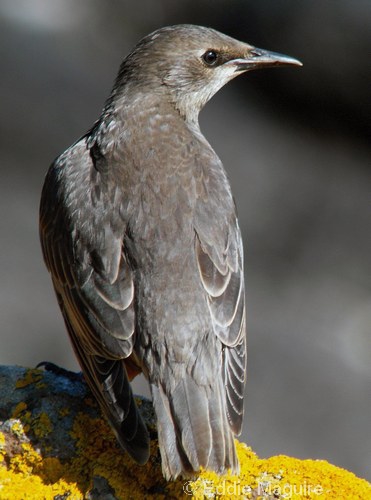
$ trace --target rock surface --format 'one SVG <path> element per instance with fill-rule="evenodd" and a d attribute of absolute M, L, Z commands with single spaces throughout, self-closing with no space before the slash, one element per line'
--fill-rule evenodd
<path fill-rule="evenodd" d="M 151 435 L 151 458 L 143 468 L 137 465 L 118 447 L 115 437 L 101 415 L 93 398 L 80 375 L 60 369 L 51 372 L 14 366 L 0 366 L 0 499 L 5 500 L 74 500 L 85 499 L 94 500 L 193 498 L 249 498 L 254 499 L 305 498 L 322 500 L 343 498 L 364 500 L 371 497 L 371 485 L 353 474 L 323 461 L 315 460 L 303 460 L 282 456 L 260 459 L 245 444 L 236 442 L 241 468 L 240 475 L 219 477 L 213 473 L 203 472 L 192 481 L 179 480 L 168 483 L 163 479 L 156 435 L 155 418 L 150 400 L 136 398 Z"/>

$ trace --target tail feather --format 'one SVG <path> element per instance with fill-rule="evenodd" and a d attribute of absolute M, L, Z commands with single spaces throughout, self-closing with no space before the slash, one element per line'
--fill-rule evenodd
<path fill-rule="evenodd" d="M 210 424 L 212 431 L 212 445 L 208 468 L 219 473 L 224 473 L 227 469 L 231 469 L 236 474 L 239 470 L 239 464 L 234 443 L 234 435 L 231 430 L 226 409 L 225 389 L 221 380 L 213 392 L 213 398 L 209 405 L 209 412 Z"/>
<path fill-rule="evenodd" d="M 162 462 L 162 468 L 164 476 L 167 480 L 174 479 L 183 472 L 187 475 L 192 475 L 193 469 L 177 438 L 176 432 L 168 399 L 161 386 L 151 385 L 152 398 L 157 418 L 157 426 Z"/>
<path fill-rule="evenodd" d="M 178 430 L 181 444 L 194 470 L 198 470 L 202 466 L 208 464 L 211 449 L 211 431 L 209 417 L 208 403 L 204 388 L 199 386 L 191 378 L 187 378 L 180 381 L 171 398 L 170 403 L 175 425 Z"/>
<path fill-rule="evenodd" d="M 234 472 L 238 471 L 238 460 L 236 454 L 232 432 L 229 425 L 226 408 L 225 391 L 221 380 L 212 387 L 208 386 L 198 385 L 191 376 L 186 374 L 169 395 L 162 386 L 151 384 L 152 397 L 158 421 L 157 423 L 162 462 L 163 473 L 166 479 L 174 479 L 180 475 L 184 477 L 194 476 L 201 467 L 221 474 L 230 469 Z"/>
<path fill-rule="evenodd" d="M 228 435 L 230 431 L 225 421 L 220 422 L 220 416 L 223 411 L 220 394 L 216 390 L 212 402 L 209 406 L 209 412 L 210 426 L 212 430 L 212 447 L 209 459 L 209 466 L 210 468 L 219 472 L 221 465 L 228 463 L 228 454 L 229 450 L 228 443 Z"/>

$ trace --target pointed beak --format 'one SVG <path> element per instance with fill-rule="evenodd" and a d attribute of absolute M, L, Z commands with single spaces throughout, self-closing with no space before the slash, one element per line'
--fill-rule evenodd
<path fill-rule="evenodd" d="M 250 47 L 250 48 L 245 57 L 241 58 L 237 58 L 230 62 L 236 66 L 236 71 L 245 71 L 262 68 L 277 66 L 302 66 L 303 64 L 298 60 L 289 56 L 277 53 L 254 47 Z"/>

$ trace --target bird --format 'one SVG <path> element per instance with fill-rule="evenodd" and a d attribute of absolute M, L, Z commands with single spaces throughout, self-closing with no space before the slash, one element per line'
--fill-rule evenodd
<path fill-rule="evenodd" d="M 149 433 L 136 405 L 131 386 L 132 379 L 141 372 L 148 381 L 155 410 L 163 476 L 168 480 L 195 476 L 202 468 L 221 474 L 240 470 L 234 440 L 241 432 L 246 371 L 246 348 L 243 244 L 230 185 L 221 161 L 200 130 L 198 118 L 200 110 L 220 88 L 235 77 L 251 70 L 275 66 L 302 65 L 297 59 L 260 49 L 206 27 L 191 25 L 175 25 L 161 28 L 143 38 L 122 62 L 111 93 L 99 118 L 88 131 L 53 162 L 45 176 L 40 205 L 40 235 L 42 251 L 72 345 L 86 381 L 122 447 L 140 465 L 149 460 Z"/>

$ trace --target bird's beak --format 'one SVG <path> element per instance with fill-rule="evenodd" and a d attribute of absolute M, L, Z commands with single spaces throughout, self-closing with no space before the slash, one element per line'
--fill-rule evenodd
<path fill-rule="evenodd" d="M 302 63 L 298 60 L 289 56 L 254 47 L 250 47 L 245 57 L 233 59 L 235 60 L 229 61 L 234 64 L 237 72 L 276 66 L 302 66 Z"/>

